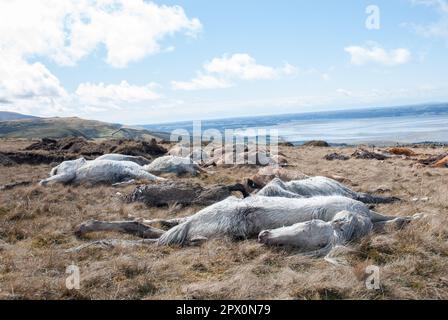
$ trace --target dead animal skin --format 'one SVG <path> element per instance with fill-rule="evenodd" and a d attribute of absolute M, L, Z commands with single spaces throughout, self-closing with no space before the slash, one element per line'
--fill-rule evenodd
<path fill-rule="evenodd" d="M 336 153 L 332 153 L 325 156 L 324 159 L 329 161 L 338 160 L 345 161 L 350 159 L 350 157 L 340 154 Z"/>
<path fill-rule="evenodd" d="M 247 179 L 246 184 L 251 189 L 261 189 L 275 178 L 279 178 L 284 181 L 299 180 L 308 178 L 309 176 L 298 171 L 291 170 L 287 169 L 270 166 L 262 168 L 254 175 Z"/>
<path fill-rule="evenodd" d="M 395 147 L 387 150 L 387 152 L 388 152 L 395 155 L 403 155 L 408 157 L 412 156 L 416 156 L 417 154 L 413 151 L 410 149 L 402 147 Z"/>
<path fill-rule="evenodd" d="M 358 149 L 360 150 L 356 150 L 351 156 L 357 159 L 369 159 L 384 160 L 390 157 L 386 155 L 374 152 L 372 152 L 362 149 Z"/>
<path fill-rule="evenodd" d="M 183 182 L 173 182 L 165 182 L 137 187 L 131 194 L 126 197 L 126 202 L 142 202 L 149 206 L 156 206 L 156 207 L 169 205 L 175 203 L 182 205 L 210 205 L 223 200 L 232 195 L 232 192 L 236 191 L 242 193 L 243 197 L 248 197 L 249 195 L 246 191 L 243 185 L 239 184 L 231 185 L 227 186 L 223 185 L 216 185 L 208 187 L 203 187 L 199 184 L 195 184 Z"/>
<path fill-rule="evenodd" d="M 446 156 L 446 157 L 438 161 L 433 165 L 432 166 L 432 167 L 437 168 L 441 168 L 448 167 L 448 156 Z"/>
<path fill-rule="evenodd" d="M 252 191 L 263 188 L 269 183 L 277 177 L 283 181 L 287 182 L 295 180 L 301 180 L 306 179 L 311 177 L 301 172 L 283 168 L 278 168 L 269 166 L 260 169 L 256 174 L 246 180 L 246 185 L 247 189 Z M 325 177 L 326 177 L 337 181 L 341 183 L 350 184 L 354 183 L 350 180 L 341 176 L 324 173 L 319 175 Z"/>
<path fill-rule="evenodd" d="M 399 200 L 398 198 L 390 197 L 378 196 L 371 194 L 353 191 L 344 185 L 332 179 L 317 176 L 295 181 L 285 182 L 277 178 L 272 181 L 257 193 L 256 195 L 272 197 L 276 197 L 297 198 L 323 196 L 330 196 L 337 195 L 342 196 L 366 203 L 391 203 Z"/>
<path fill-rule="evenodd" d="M 420 163 L 424 165 L 434 165 L 445 158 L 448 157 L 448 153 L 444 153 L 439 155 L 433 156 L 428 157 L 430 158 L 419 160 L 419 164 Z"/>

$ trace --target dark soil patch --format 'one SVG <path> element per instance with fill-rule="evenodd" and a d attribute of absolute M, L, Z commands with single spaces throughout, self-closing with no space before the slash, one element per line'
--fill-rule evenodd
<path fill-rule="evenodd" d="M 165 154 L 167 151 L 164 147 L 160 146 L 154 138 L 150 142 L 125 139 L 114 139 L 108 140 L 98 143 L 77 137 L 70 137 L 57 140 L 55 139 L 44 139 L 27 147 L 25 150 L 41 150 L 59 153 L 66 153 L 89 157 L 95 157 L 111 153 L 117 153 L 135 156 L 142 156 L 150 159 L 153 157 L 157 157 Z"/>

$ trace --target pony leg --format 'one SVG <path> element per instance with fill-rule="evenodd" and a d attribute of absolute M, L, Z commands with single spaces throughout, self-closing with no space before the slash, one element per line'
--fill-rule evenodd
<path fill-rule="evenodd" d="M 365 203 L 370 204 L 389 203 L 394 203 L 392 202 L 400 201 L 400 199 L 396 197 L 386 197 L 373 195 L 366 193 L 356 193 L 355 200 Z"/>
<path fill-rule="evenodd" d="M 413 220 L 413 218 L 411 217 L 397 217 L 397 218 L 387 221 L 382 221 L 374 223 L 373 230 L 376 232 L 383 232 L 387 230 L 398 230 L 403 228 Z"/>
<path fill-rule="evenodd" d="M 375 222 L 374 225 L 374 231 L 379 232 L 384 232 L 385 230 L 396 229 L 400 229 L 404 227 L 411 222 L 426 217 L 426 215 L 421 213 L 419 213 L 412 216 L 398 217 L 394 217 L 391 219 L 387 221 L 383 221 Z"/>
<path fill-rule="evenodd" d="M 354 251 L 349 248 L 341 245 L 337 245 L 330 249 L 328 253 L 324 258 L 325 261 L 336 266 L 347 265 L 349 265 L 347 259 L 345 259 L 344 255 Z"/>
<path fill-rule="evenodd" d="M 58 174 L 60 175 L 55 175 L 43 180 L 39 182 L 39 185 L 44 186 L 55 183 L 64 183 L 64 184 L 68 183 L 74 179 L 75 178 L 75 174 Z"/>
<path fill-rule="evenodd" d="M 140 170 L 136 171 L 131 171 L 129 172 L 129 176 L 134 179 L 146 180 L 151 181 L 162 181 L 166 180 L 166 179 L 158 177 L 144 170 Z"/>
<path fill-rule="evenodd" d="M 9 190 L 13 189 L 17 187 L 23 186 L 27 186 L 33 183 L 32 181 L 21 181 L 23 182 L 9 183 L 11 184 L 1 185 L 0 187 L 0 191 L 7 190 Z"/>
<path fill-rule="evenodd" d="M 92 220 L 84 223 L 80 225 L 76 228 L 75 235 L 78 237 L 80 237 L 87 233 L 91 232 L 106 231 L 113 231 L 125 233 L 135 235 L 142 238 L 151 239 L 158 238 L 165 233 L 163 230 L 157 229 L 139 222 L 137 221 L 120 221 L 108 222 L 102 221 Z"/>
<path fill-rule="evenodd" d="M 302 252 L 301 254 L 306 257 L 313 258 L 326 257 L 331 251 L 334 247 L 334 244 L 330 242 L 329 244 L 328 244 L 324 247 L 323 248 L 307 252 Z"/>
<path fill-rule="evenodd" d="M 144 220 L 141 222 L 145 224 L 145 225 L 159 223 L 163 226 L 169 228 L 170 228 L 174 227 L 186 221 L 188 217 L 184 217 L 186 218 L 181 218 L 167 219 L 169 220 L 163 219 Z"/>
<path fill-rule="evenodd" d="M 67 250 L 64 252 L 69 253 L 77 253 L 85 249 L 90 248 L 98 248 L 107 249 L 116 247 L 120 246 L 125 247 L 130 247 L 148 245 L 157 244 L 157 239 L 130 240 L 122 240 L 112 239 L 110 240 L 102 240 L 90 242 Z"/>
<path fill-rule="evenodd" d="M 397 218 L 396 216 L 389 216 L 383 215 L 372 210 L 370 210 L 369 215 L 370 219 L 374 224 L 379 222 L 383 222 L 393 220 Z"/>

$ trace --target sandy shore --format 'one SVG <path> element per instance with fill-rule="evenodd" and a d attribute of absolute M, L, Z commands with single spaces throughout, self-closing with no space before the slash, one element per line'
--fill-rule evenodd
<path fill-rule="evenodd" d="M 89 240 L 108 238 L 133 238 L 117 234 L 91 234 L 88 239 L 79 240 L 72 233 L 78 224 L 88 219 L 117 220 L 138 217 L 147 219 L 186 216 L 198 211 L 200 207 L 179 208 L 176 204 L 165 208 L 153 208 L 140 204 L 126 204 L 121 201 L 116 192 L 130 193 L 135 186 L 116 188 L 105 186 L 89 187 L 53 186 L 45 189 L 34 184 L 0 192 L 0 299 L 36 298 L 41 299 L 216 299 L 342 299 L 346 298 L 363 299 L 433 299 L 448 298 L 448 168 L 433 168 L 419 164 L 418 159 L 448 151 L 446 147 L 421 147 L 413 149 L 418 156 L 390 158 L 382 161 L 357 159 L 326 161 L 323 156 L 335 152 L 350 156 L 356 147 L 283 147 L 279 148 L 289 159 L 290 169 L 310 175 L 339 175 L 349 180 L 348 186 L 357 191 L 376 192 L 401 198 L 401 202 L 376 206 L 377 211 L 397 216 L 423 213 L 428 216 L 399 231 L 373 235 L 349 246 L 353 251 L 345 254 L 346 265 L 333 266 L 322 259 L 307 258 L 290 249 L 265 247 L 252 240 L 233 242 L 229 240 L 212 240 L 199 247 L 183 248 L 147 246 L 131 248 L 87 249 L 77 253 L 66 253 L 65 250 L 82 244 Z M 0 166 L 0 185 L 28 180 L 37 181 L 47 176 L 51 165 L 21 165 L 9 167 Z M 232 183 L 241 181 L 257 172 L 257 168 L 245 167 L 241 168 L 217 168 L 215 174 L 183 179 L 195 181 L 205 185 L 217 183 Z M 380 269 L 381 290 L 368 290 L 365 285 L 365 267 L 376 264 Z M 66 290 L 66 267 L 75 263 L 81 270 L 81 290 Z M 2 141 L 0 151 L 11 151 L 23 147 L 27 142 Z"/>

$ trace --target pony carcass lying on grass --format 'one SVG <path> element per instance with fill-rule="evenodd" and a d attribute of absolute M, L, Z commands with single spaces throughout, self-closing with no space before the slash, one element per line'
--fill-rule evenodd
<path fill-rule="evenodd" d="M 282 244 L 294 246 L 305 252 L 311 251 L 316 255 L 321 255 L 329 252 L 334 245 L 342 244 L 389 224 L 400 226 L 413 219 L 409 217 L 400 218 L 382 215 L 371 210 L 364 203 L 348 198 L 339 196 L 304 198 L 290 198 L 253 196 L 243 199 L 231 197 L 208 207 L 189 217 L 171 220 L 133 221 L 104 222 L 98 221 L 89 221 L 79 226 L 76 232 L 77 236 L 81 236 L 89 232 L 102 231 L 116 231 L 130 233 L 145 238 L 145 240 L 133 241 L 110 240 L 90 243 L 74 249 L 79 250 L 87 246 L 96 245 L 113 245 L 117 244 L 130 245 L 146 243 L 155 243 L 159 245 L 193 245 L 211 238 L 228 237 L 235 239 L 259 238 L 262 243 L 278 245 Z M 167 232 L 150 226 L 153 222 L 160 222 L 170 228 Z M 307 240 L 306 233 L 314 235 Z M 291 229 L 283 229 L 291 225 Z"/>
<path fill-rule="evenodd" d="M 173 173 L 177 175 L 188 174 L 195 176 L 200 173 L 205 171 L 195 162 L 189 157 L 168 156 L 164 156 L 156 159 L 148 165 L 145 166 L 145 170 L 155 174 L 169 173 Z"/>
<path fill-rule="evenodd" d="M 326 177 L 316 176 L 318 177 L 311 177 L 300 180 L 285 182 L 278 178 L 274 179 L 258 192 L 257 195 L 261 196 L 274 197 L 299 198 L 307 198 L 317 196 L 325 196 L 338 195 L 346 197 L 366 203 L 390 203 L 400 200 L 395 197 L 387 197 L 372 195 L 367 193 L 355 192 L 337 181 Z"/>
<path fill-rule="evenodd" d="M 208 206 L 223 200 L 232 195 L 232 192 L 240 192 L 243 197 L 250 196 L 243 185 L 238 183 L 234 184 L 224 185 L 225 184 L 203 186 L 197 183 L 192 183 L 180 181 L 167 181 L 159 183 L 154 183 L 136 187 L 132 193 L 124 197 L 125 202 L 142 202 L 149 206 L 166 206 L 173 204 L 184 206 L 193 205 Z"/>
<path fill-rule="evenodd" d="M 419 214 L 412 217 L 374 217 L 345 210 L 338 213 L 329 221 L 317 219 L 299 223 L 290 226 L 269 230 L 261 231 L 258 236 L 258 242 L 268 245 L 278 245 L 296 247 L 312 256 L 321 256 L 330 254 L 333 249 L 342 246 L 366 236 L 375 231 L 382 231 L 389 227 L 396 228 L 400 228 L 414 219 L 418 218 Z M 332 257 L 326 256 L 331 261 Z"/>
<path fill-rule="evenodd" d="M 50 177 L 41 181 L 40 185 L 47 185 L 53 183 L 77 184 L 86 183 L 94 184 L 101 183 L 108 183 L 112 184 L 124 182 L 131 180 L 144 180 L 148 181 L 161 180 L 166 180 L 149 173 L 174 173 L 179 174 L 187 172 L 195 174 L 200 170 L 199 166 L 188 158 L 181 158 L 169 156 L 156 159 L 149 164 L 142 166 L 141 164 L 149 163 L 149 160 L 142 157 L 138 157 L 116 154 L 108 154 L 91 161 L 82 158 L 70 161 L 65 161 L 51 170 Z"/>
<path fill-rule="evenodd" d="M 117 183 L 134 179 L 151 181 L 158 180 L 165 180 L 149 173 L 141 166 L 134 162 L 126 160 L 110 160 L 106 157 L 102 157 L 102 159 L 87 161 L 86 159 L 82 158 L 70 161 L 65 161 L 51 170 L 50 177 L 41 181 L 40 184 L 45 186 L 46 185 L 54 183 L 75 184 L 88 183 L 92 184 L 103 183 Z"/>

